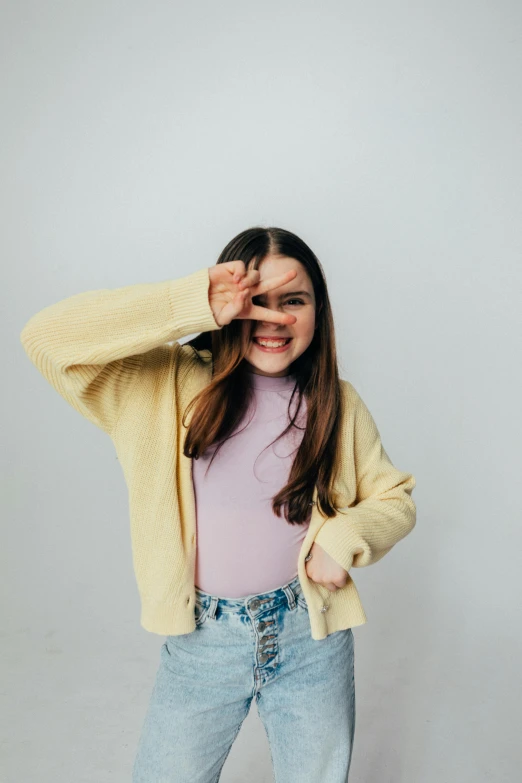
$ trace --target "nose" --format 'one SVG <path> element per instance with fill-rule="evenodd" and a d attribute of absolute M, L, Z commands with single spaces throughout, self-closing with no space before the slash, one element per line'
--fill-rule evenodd
<path fill-rule="evenodd" d="M 259 323 L 263 326 L 262 334 L 274 333 L 275 337 L 279 331 L 284 331 L 289 327 L 294 326 L 297 320 L 294 315 L 294 321 L 290 323 L 278 323 L 271 321 L 260 320 Z M 270 308 L 273 309 L 279 309 L 277 308 Z"/>

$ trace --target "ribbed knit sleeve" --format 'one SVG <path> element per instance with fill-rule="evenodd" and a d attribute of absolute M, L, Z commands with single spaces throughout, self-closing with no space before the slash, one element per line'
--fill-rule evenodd
<path fill-rule="evenodd" d="M 354 460 L 357 485 L 356 502 L 325 522 L 314 539 L 332 558 L 348 571 L 352 567 L 363 567 L 375 563 L 390 551 L 392 547 L 412 530 L 416 522 L 416 507 L 411 494 L 417 482 L 412 474 L 398 470 L 392 463 L 383 446 L 377 426 L 368 408 L 351 383 L 345 382 L 349 393 L 349 404 L 354 405 L 353 442 L 353 452 L 343 454 L 343 460 Z"/>
<path fill-rule="evenodd" d="M 140 356 L 148 351 L 189 334 L 219 329 L 209 303 L 209 269 L 205 267 L 184 277 L 172 280 L 90 291 L 71 296 L 36 313 L 25 325 L 20 336 L 22 345 L 33 364 L 54 388 L 80 413 L 110 435 L 113 429 L 141 363 Z"/>

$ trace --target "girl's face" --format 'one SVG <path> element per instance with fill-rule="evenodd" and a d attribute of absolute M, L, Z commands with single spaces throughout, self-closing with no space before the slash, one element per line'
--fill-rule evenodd
<path fill-rule="evenodd" d="M 314 336 L 316 309 L 316 302 L 312 283 L 303 265 L 298 261 L 290 257 L 269 255 L 259 264 L 260 282 L 265 279 L 281 275 L 291 269 L 295 269 L 298 275 L 282 286 L 252 297 L 253 304 L 258 304 L 273 310 L 281 310 L 295 316 L 297 320 L 292 324 L 281 324 L 256 319 L 249 348 L 245 358 L 249 370 L 261 375 L 276 376 L 283 376 L 290 373 L 290 366 L 309 346 Z M 257 342 L 260 338 L 277 339 L 282 337 L 291 338 L 287 346 L 277 349 L 262 346 Z"/>

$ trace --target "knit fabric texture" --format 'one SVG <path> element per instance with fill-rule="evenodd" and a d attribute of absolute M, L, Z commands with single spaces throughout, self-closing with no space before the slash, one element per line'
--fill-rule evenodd
<path fill-rule="evenodd" d="M 212 353 L 178 343 L 183 336 L 219 329 L 209 302 L 209 267 L 205 267 L 178 279 L 79 293 L 40 310 L 25 325 L 20 336 L 24 350 L 39 372 L 74 409 L 111 437 L 128 487 L 133 565 L 141 603 L 141 625 L 146 630 L 163 636 L 194 632 L 196 529 L 195 499 L 191 472 L 192 460 L 183 455 L 184 427 L 181 419 L 189 402 L 212 378 Z M 310 523 L 298 556 L 297 571 L 308 606 L 312 639 L 320 640 L 337 631 L 368 622 L 350 570 L 375 564 L 415 527 L 416 509 L 411 493 L 416 484 L 413 474 L 397 470 L 384 449 L 376 423 L 355 387 L 348 380 L 341 380 L 344 401 L 341 464 L 334 486 L 339 512 L 329 520 L 320 514 L 315 486 Z M 307 577 L 304 559 L 315 541 L 348 572 L 347 584 L 331 593 Z M 189 425 L 193 410 L 186 417 Z"/>

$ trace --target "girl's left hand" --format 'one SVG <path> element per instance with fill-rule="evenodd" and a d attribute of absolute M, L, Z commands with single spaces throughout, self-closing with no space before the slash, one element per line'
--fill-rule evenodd
<path fill-rule="evenodd" d="M 312 555 L 311 559 L 305 563 L 306 575 L 314 582 L 322 585 L 332 593 L 336 590 L 345 586 L 348 580 L 348 572 L 341 566 L 317 543 L 313 542 L 311 549 L 309 551 Z"/>

